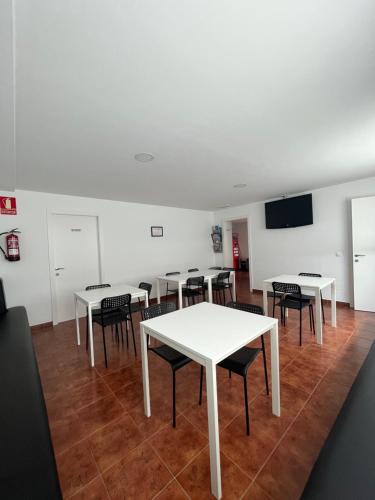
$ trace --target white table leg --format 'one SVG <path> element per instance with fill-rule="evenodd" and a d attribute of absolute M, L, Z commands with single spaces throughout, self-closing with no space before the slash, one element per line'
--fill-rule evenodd
<path fill-rule="evenodd" d="M 208 287 L 208 302 L 211 303 L 213 302 L 212 289 L 212 279 L 210 277 L 207 279 Z"/>
<path fill-rule="evenodd" d="M 178 286 L 178 297 L 179 305 L 179 309 L 182 309 L 183 308 L 182 299 L 182 285 L 179 281 Z"/>
<path fill-rule="evenodd" d="M 141 326 L 140 332 L 141 342 L 142 371 L 143 379 L 144 407 L 144 412 L 147 417 L 151 417 L 151 407 L 150 398 L 149 379 L 148 361 L 147 342 L 147 336 L 143 325 L 139 325 Z"/>
<path fill-rule="evenodd" d="M 279 352 L 278 329 L 278 324 L 277 322 L 270 332 L 271 350 L 271 366 L 272 388 L 272 411 L 275 416 L 280 416 L 281 412 L 280 405 L 280 387 L 279 364 Z"/>
<path fill-rule="evenodd" d="M 160 281 L 158 278 L 156 281 L 156 289 L 157 299 L 157 303 L 160 304 Z M 147 306 L 148 308 L 148 305 Z"/>
<path fill-rule="evenodd" d="M 232 273 L 232 284 L 233 286 L 232 285 L 233 300 L 236 301 L 236 278 L 234 270 Z"/>
<path fill-rule="evenodd" d="M 316 289 L 315 292 L 315 312 L 316 312 L 315 316 L 316 322 L 315 321 L 316 335 L 316 339 L 318 344 L 323 344 L 322 318 L 321 297 L 320 293 L 320 289 Z"/>
<path fill-rule="evenodd" d="M 264 315 L 267 316 L 268 316 L 268 308 L 267 291 L 267 284 L 265 283 L 263 283 L 263 305 Z"/>
<path fill-rule="evenodd" d="M 331 285 L 331 324 L 334 328 L 335 327 L 337 326 L 336 313 L 336 280 L 334 280 Z"/>
<path fill-rule="evenodd" d="M 207 406 L 208 412 L 209 441 L 210 455 L 211 487 L 212 494 L 218 499 L 222 498 L 221 483 L 220 449 L 219 440 L 218 404 L 217 397 L 216 365 L 211 362 L 207 362 L 206 367 Z"/>
<path fill-rule="evenodd" d="M 78 301 L 76 296 L 74 297 L 75 303 L 75 311 L 76 329 L 77 341 L 77 345 L 80 345 L 80 331 L 79 320 L 78 305 Z"/>
<path fill-rule="evenodd" d="M 91 306 L 89 303 L 88 310 L 88 318 L 89 338 L 90 352 L 91 362 L 91 366 L 94 367 L 95 362 L 94 358 L 94 354 L 93 335 L 92 314 Z"/>

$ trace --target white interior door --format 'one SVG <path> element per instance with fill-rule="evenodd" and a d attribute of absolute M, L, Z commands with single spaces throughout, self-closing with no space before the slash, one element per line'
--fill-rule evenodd
<path fill-rule="evenodd" d="M 374 223 L 375 217 L 375 197 L 352 199 L 352 222 L 353 256 L 354 308 L 358 310 L 375 312 L 375 227 Z"/>
<path fill-rule="evenodd" d="M 52 238 L 54 266 L 52 271 L 55 284 L 54 303 L 54 323 L 73 319 L 75 315 L 73 295 L 75 291 L 83 290 L 88 285 L 101 283 L 99 255 L 98 221 L 96 216 L 90 216 L 54 214 L 52 218 Z"/>

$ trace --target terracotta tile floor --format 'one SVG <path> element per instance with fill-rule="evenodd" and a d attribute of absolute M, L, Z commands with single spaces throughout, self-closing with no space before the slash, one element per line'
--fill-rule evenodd
<path fill-rule="evenodd" d="M 198 405 L 199 367 L 192 362 L 177 373 L 177 429 L 171 428 L 171 372 L 165 363 L 150 353 L 150 370 L 153 418 L 144 418 L 143 411 L 140 359 L 135 357 L 132 349 L 116 345 L 108 330 L 109 368 L 105 368 L 100 334 L 95 335 L 96 368 L 90 369 L 84 344 L 79 349 L 75 344 L 75 327 L 72 321 L 47 329 L 41 329 L 33 334 L 64 498 L 85 499 L 157 498 L 161 499 L 210 498 L 209 464 L 206 403 Z M 347 308 L 337 308 L 338 328 L 334 329 L 327 323 L 324 329 L 324 347 L 317 346 L 309 329 L 307 315 L 304 320 L 303 347 L 299 347 L 298 318 L 291 311 L 287 327 L 280 327 L 280 350 L 282 417 L 278 418 L 271 414 L 271 399 L 265 393 L 261 355 L 250 369 L 248 375 L 251 404 L 251 437 L 245 435 L 242 379 L 234 375 L 230 380 L 225 370 L 218 369 L 219 404 L 223 491 L 224 498 L 269 499 L 298 499 L 314 462 L 375 336 L 375 315 L 355 312 Z M 247 292 L 247 274 L 238 274 L 238 300 L 261 304 L 262 295 Z M 326 317 L 330 317 L 329 307 L 325 305 Z M 269 338 L 265 341 L 269 357 Z M 82 333 L 86 326 L 82 320 Z"/>

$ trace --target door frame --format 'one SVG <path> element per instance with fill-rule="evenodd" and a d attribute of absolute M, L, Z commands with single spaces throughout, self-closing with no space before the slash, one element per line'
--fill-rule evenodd
<path fill-rule="evenodd" d="M 98 246 L 98 265 L 99 277 L 101 284 L 103 281 L 103 263 L 102 259 L 103 253 L 103 247 L 102 226 L 99 214 L 95 212 L 85 211 L 59 210 L 47 209 L 47 236 L 48 244 L 49 266 L 50 288 L 51 309 L 52 315 L 52 321 L 53 325 L 58 325 L 57 298 L 56 281 L 55 272 L 53 234 L 53 216 L 59 215 L 66 216 L 77 216 L 94 217 L 96 218 Z"/>
<path fill-rule="evenodd" d="M 222 221 L 222 228 L 223 250 L 223 263 L 225 267 L 225 262 L 228 257 L 226 251 L 227 245 L 228 231 L 226 231 L 226 223 L 232 223 L 237 220 L 244 219 L 247 221 L 248 242 L 249 258 L 249 289 L 251 293 L 253 290 L 253 270 L 252 253 L 253 255 L 252 247 L 251 228 L 251 219 L 250 215 L 236 215 L 238 216 L 224 218 Z"/>

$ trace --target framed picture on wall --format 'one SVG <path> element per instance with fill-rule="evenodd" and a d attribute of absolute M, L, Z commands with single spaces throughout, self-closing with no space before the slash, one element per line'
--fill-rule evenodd
<path fill-rule="evenodd" d="M 161 226 L 151 226 L 151 236 L 154 237 L 163 237 L 163 227 Z"/>

